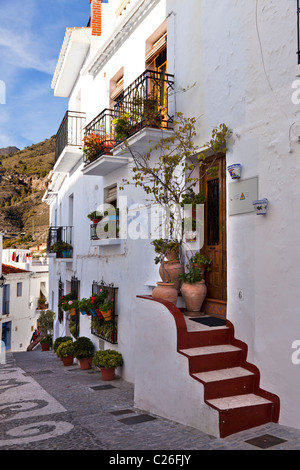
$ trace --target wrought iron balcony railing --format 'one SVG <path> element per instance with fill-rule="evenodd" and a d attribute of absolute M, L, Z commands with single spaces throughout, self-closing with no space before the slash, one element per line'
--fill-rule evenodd
<path fill-rule="evenodd" d="M 68 243 L 66 244 L 73 245 L 73 227 L 71 226 L 51 226 L 48 233 L 47 240 L 47 251 L 48 253 L 52 253 L 56 252 L 58 257 L 60 257 L 61 253 L 61 251 L 56 251 L 57 245 L 61 242 Z"/>
<path fill-rule="evenodd" d="M 145 126 L 164 128 L 172 128 L 173 122 L 173 116 L 170 114 L 169 103 L 170 94 L 174 91 L 174 76 L 170 74 L 147 70 L 142 74 L 125 90 L 116 101 L 115 108 L 121 115 L 126 116 L 129 120 L 132 128 L 134 127 L 138 129 Z"/>
<path fill-rule="evenodd" d="M 86 126 L 85 131 L 84 157 L 86 165 L 96 160 L 102 155 L 106 153 L 110 153 L 114 147 L 144 127 L 149 127 L 171 129 L 173 125 L 173 117 L 170 112 L 169 103 L 169 97 L 174 88 L 174 77 L 173 75 L 147 70 L 139 77 L 117 98 L 114 109 L 105 109 L 92 121 Z"/>
<path fill-rule="evenodd" d="M 85 113 L 73 111 L 67 111 L 63 119 L 58 131 L 56 135 L 55 158 L 56 163 L 63 151 L 67 146 L 73 146 L 82 147 L 83 143 L 82 141 L 84 133 L 84 129 L 86 122 L 86 117 Z"/>

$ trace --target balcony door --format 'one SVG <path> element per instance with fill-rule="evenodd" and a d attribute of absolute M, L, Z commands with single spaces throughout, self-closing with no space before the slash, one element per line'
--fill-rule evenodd
<path fill-rule="evenodd" d="M 215 313 L 224 317 L 226 313 L 227 289 L 227 259 L 226 236 L 226 160 L 224 155 L 216 157 L 212 157 L 205 162 L 217 168 L 216 174 L 210 176 L 205 170 L 205 164 L 200 168 L 201 184 L 201 189 L 206 197 L 205 210 L 204 243 L 201 253 L 212 260 L 211 270 L 205 274 L 207 289 L 207 301 L 209 313 Z"/>

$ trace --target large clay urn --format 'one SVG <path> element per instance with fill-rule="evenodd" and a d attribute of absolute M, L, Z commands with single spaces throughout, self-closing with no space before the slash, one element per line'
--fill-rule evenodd
<path fill-rule="evenodd" d="M 158 298 L 164 300 L 166 300 L 172 303 L 176 304 L 178 293 L 176 289 L 175 288 L 173 283 L 157 282 L 157 287 L 154 288 L 152 292 L 152 297 L 154 298 Z"/>
<path fill-rule="evenodd" d="M 179 278 L 179 274 L 183 273 L 184 271 L 183 265 L 181 264 L 179 260 L 176 260 L 172 261 L 165 261 L 162 268 L 162 264 L 159 269 L 159 273 L 161 277 L 162 281 L 164 281 L 173 282 L 175 288 L 178 292 L 180 289 L 181 281 Z"/>
<path fill-rule="evenodd" d="M 202 305 L 207 293 L 207 287 L 204 280 L 199 281 L 193 284 L 187 283 L 183 283 L 181 287 L 181 293 L 185 301 L 187 311 L 194 312 L 200 312 Z"/>

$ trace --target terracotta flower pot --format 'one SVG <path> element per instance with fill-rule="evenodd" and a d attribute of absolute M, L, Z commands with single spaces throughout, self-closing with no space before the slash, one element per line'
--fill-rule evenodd
<path fill-rule="evenodd" d="M 78 359 L 80 365 L 80 369 L 84 370 L 91 369 L 92 365 L 92 358 L 81 358 L 83 359 Z"/>
<path fill-rule="evenodd" d="M 73 356 L 68 356 L 64 357 L 61 357 L 62 363 L 63 361 L 64 366 L 71 366 L 73 363 Z"/>
<path fill-rule="evenodd" d="M 157 287 L 154 288 L 152 292 L 152 297 L 154 298 L 158 298 L 164 300 L 166 300 L 172 303 L 176 304 L 178 293 L 174 286 L 174 283 L 157 282 Z"/>
<path fill-rule="evenodd" d="M 109 381 L 114 379 L 115 377 L 115 368 L 107 369 L 103 368 L 99 368 L 101 369 L 101 374 L 103 382 L 104 381 Z"/>
<path fill-rule="evenodd" d="M 48 351 L 49 349 L 49 344 L 45 343 L 41 343 L 41 347 L 42 351 Z"/>
<path fill-rule="evenodd" d="M 178 292 L 179 290 L 181 285 L 181 281 L 179 278 L 179 274 L 183 273 L 184 271 L 183 265 L 181 264 L 179 260 L 174 260 L 176 261 L 165 261 L 162 268 L 162 265 L 160 266 L 159 271 L 162 281 L 166 280 L 165 279 L 169 282 L 173 282 L 174 283 L 174 287 Z"/>
<path fill-rule="evenodd" d="M 200 312 L 202 305 L 207 293 L 207 287 L 204 280 L 191 284 L 187 283 L 183 283 L 181 287 L 181 292 L 183 297 L 185 301 L 187 311 L 196 312 Z"/>

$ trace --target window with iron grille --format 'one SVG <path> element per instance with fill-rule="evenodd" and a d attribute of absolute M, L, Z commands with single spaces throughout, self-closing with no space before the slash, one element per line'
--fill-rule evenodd
<path fill-rule="evenodd" d="M 117 344 L 117 324 L 118 316 L 117 309 L 118 301 L 117 296 L 118 292 L 118 288 L 113 285 L 114 284 L 106 285 L 104 281 L 98 282 L 94 281 L 92 285 L 92 294 L 99 294 L 103 292 L 103 290 L 107 292 L 107 296 L 106 301 L 112 301 L 113 306 L 111 312 L 109 319 L 101 318 L 101 314 L 97 314 L 97 316 L 92 316 L 91 323 L 91 333 L 99 338 L 103 339 L 108 342 L 113 344 Z"/>

